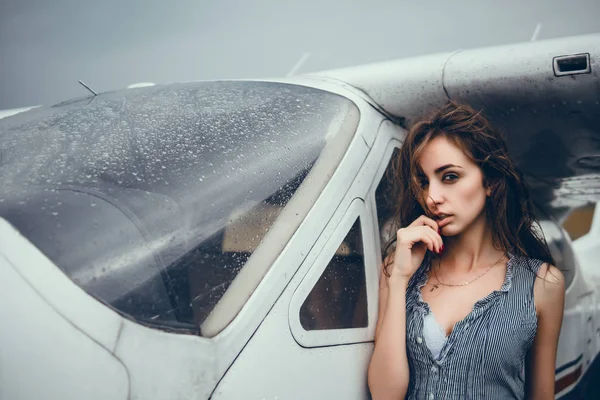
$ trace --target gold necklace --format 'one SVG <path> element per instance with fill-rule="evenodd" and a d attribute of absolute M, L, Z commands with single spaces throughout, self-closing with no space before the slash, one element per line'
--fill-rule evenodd
<path fill-rule="evenodd" d="M 433 272 L 436 278 L 437 283 L 432 285 L 431 292 L 436 289 L 438 289 L 440 285 L 451 287 L 457 287 L 464 286 L 468 285 L 477 280 L 487 273 L 502 260 L 506 257 L 503 255 L 499 259 L 478 276 L 470 281 L 467 281 L 463 283 L 457 284 L 447 284 L 441 281 L 438 276 L 436 272 L 436 268 L 433 268 Z M 438 269 L 441 265 L 441 259 L 439 264 Z"/>

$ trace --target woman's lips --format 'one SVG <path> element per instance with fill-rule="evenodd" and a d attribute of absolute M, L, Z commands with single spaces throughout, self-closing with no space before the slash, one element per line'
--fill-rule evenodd
<path fill-rule="evenodd" d="M 448 215 L 442 219 L 438 220 L 438 227 L 441 228 L 450 223 L 450 219 L 452 218 L 452 215 Z"/>

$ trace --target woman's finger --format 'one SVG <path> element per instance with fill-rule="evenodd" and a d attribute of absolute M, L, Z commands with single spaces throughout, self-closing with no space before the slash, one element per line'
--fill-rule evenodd
<path fill-rule="evenodd" d="M 440 234 L 438 229 L 436 225 L 435 229 L 431 229 L 429 228 L 433 228 L 429 225 L 424 226 L 428 233 L 432 233 L 436 244 L 437 244 L 438 248 L 441 248 L 443 245 L 443 239 Z"/>
<path fill-rule="evenodd" d="M 422 225 L 430 227 L 432 229 L 437 232 L 438 230 L 438 225 L 436 221 L 424 215 L 422 215 L 414 221 L 411 225 L 412 226 L 418 226 Z"/>
<path fill-rule="evenodd" d="M 440 242 L 440 239 L 437 234 L 427 227 L 424 232 L 423 235 L 428 238 L 432 245 L 431 251 L 434 252 L 439 253 L 440 250 L 442 245 Z"/>
<path fill-rule="evenodd" d="M 421 225 L 419 226 L 409 227 L 398 230 L 397 235 L 398 244 L 404 244 L 410 248 L 419 241 L 425 242 L 425 238 L 427 238 L 427 244 L 431 245 L 430 251 L 434 251 L 439 252 L 439 249 L 444 245 L 441 236 L 429 225 Z"/>
<path fill-rule="evenodd" d="M 438 231 L 437 231 L 432 234 L 434 235 L 437 245 L 438 243 L 438 250 L 442 250 L 440 249 L 444 246 L 443 239 L 440 234 L 439 235 Z"/>
<path fill-rule="evenodd" d="M 428 250 L 433 251 L 434 251 L 434 244 L 431 238 L 430 238 L 426 236 L 422 236 L 420 242 L 424 244 L 427 248 Z"/>

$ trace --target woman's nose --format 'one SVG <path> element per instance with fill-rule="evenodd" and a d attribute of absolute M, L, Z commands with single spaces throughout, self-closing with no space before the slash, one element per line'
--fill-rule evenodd
<path fill-rule="evenodd" d="M 429 209 L 433 211 L 435 210 L 437 206 L 437 203 L 429 194 L 426 199 L 426 202 Z"/>
<path fill-rule="evenodd" d="M 429 189 L 427 193 L 427 201 L 428 205 L 430 208 L 434 208 L 439 204 L 442 202 L 442 195 L 441 190 L 440 190 L 436 187 L 434 185 L 430 185 Z"/>

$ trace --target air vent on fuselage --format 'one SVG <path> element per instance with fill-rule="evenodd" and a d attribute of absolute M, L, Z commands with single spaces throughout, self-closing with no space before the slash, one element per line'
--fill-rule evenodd
<path fill-rule="evenodd" d="M 579 74 L 586 74 L 591 73 L 590 57 L 589 53 L 581 53 L 583 54 L 578 54 L 554 57 L 553 62 L 553 68 L 555 76 L 565 76 Z"/>

